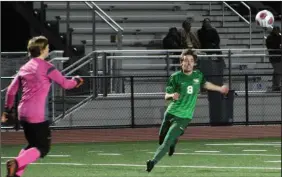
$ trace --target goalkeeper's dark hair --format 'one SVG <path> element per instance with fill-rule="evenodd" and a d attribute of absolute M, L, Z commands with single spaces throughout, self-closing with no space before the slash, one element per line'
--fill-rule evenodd
<path fill-rule="evenodd" d="M 43 50 L 47 47 L 48 43 L 48 39 L 46 37 L 42 36 L 36 36 L 38 37 L 33 37 L 33 38 L 29 40 L 27 48 L 29 55 L 32 58 L 39 57 L 41 55 L 41 51 Z"/>
<path fill-rule="evenodd" d="M 194 60 L 195 63 L 197 60 L 197 54 L 195 50 L 187 49 L 185 50 L 184 50 L 180 56 L 180 63 L 183 62 L 184 58 L 184 56 L 190 55 L 193 56 Z"/>

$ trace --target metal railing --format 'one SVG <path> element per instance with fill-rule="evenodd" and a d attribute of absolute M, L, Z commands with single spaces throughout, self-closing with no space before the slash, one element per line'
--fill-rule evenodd
<path fill-rule="evenodd" d="M 122 49 L 123 33 L 124 29 L 100 8 L 97 4 L 92 1 L 83 1 L 90 10 L 91 8 L 92 14 L 92 50 L 95 51 L 96 49 L 96 14 L 112 29 L 116 32 L 117 45 L 117 49 L 120 50 Z M 66 24 L 67 34 L 68 32 L 67 38 L 68 44 L 71 44 L 71 34 L 73 31 L 73 30 L 70 25 L 70 14 L 71 6 L 69 0 L 66 5 Z M 82 41 L 84 45 L 85 44 L 87 43 L 87 39 L 86 41 Z"/>
<path fill-rule="evenodd" d="M 140 65 L 140 64 L 133 62 L 129 67 L 135 68 L 130 70 L 122 68 L 118 71 L 130 71 L 129 74 L 138 71 L 144 70 L 143 74 L 149 74 L 150 68 L 158 68 L 157 70 L 155 69 L 155 73 L 159 73 L 159 75 L 170 75 L 171 73 L 170 66 L 176 66 L 176 64 L 170 64 L 170 60 L 179 58 L 179 55 L 173 55 L 172 52 L 180 52 L 183 50 L 108 50 L 104 51 L 102 50 L 100 51 L 93 51 L 79 60 L 74 63 L 63 70 L 66 76 L 70 75 L 81 68 L 86 65 L 90 65 L 94 72 L 90 71 L 92 76 L 105 76 L 109 75 L 114 76 L 120 76 L 115 74 L 116 69 L 113 64 L 112 60 L 121 61 L 129 59 L 140 60 L 148 59 L 155 60 L 162 60 L 164 63 L 159 63 L 153 64 L 149 63 Z M 266 51 L 271 51 L 264 48 L 259 48 L 255 49 L 220 49 L 216 50 L 212 49 L 197 49 L 196 51 L 200 52 L 209 51 L 222 51 L 222 55 L 205 55 L 205 53 L 202 53 L 197 56 L 201 59 L 219 58 L 222 57 L 228 64 L 224 70 L 229 76 L 228 83 L 231 88 L 232 86 L 232 79 L 229 77 L 236 72 L 232 71 L 233 67 L 238 67 L 237 72 L 246 73 L 251 72 L 262 73 L 260 72 L 272 73 L 272 67 L 264 71 L 256 70 L 247 67 L 255 64 L 255 62 L 251 62 L 241 63 L 235 61 L 240 57 L 257 58 L 261 59 L 257 62 L 264 62 L 264 57 L 270 56 L 264 53 Z M 111 92 L 115 92 L 120 93 L 120 92 L 116 87 L 116 82 L 120 83 L 120 81 L 115 81 L 112 77 L 109 87 Z M 97 88 L 97 84 L 93 82 L 93 88 Z M 143 69 L 136 69 L 135 65 L 136 66 L 145 68 Z M 273 56 L 281 56 L 279 55 L 270 55 Z M 255 51 L 260 53 L 252 53 Z M 97 92 L 93 94 L 97 96 Z M 132 55 L 127 55 L 131 53 Z M 98 65 L 98 60 L 100 61 Z"/>
<path fill-rule="evenodd" d="M 96 14 L 108 24 L 117 34 L 117 49 L 120 50 L 122 49 L 122 43 L 123 33 L 124 29 L 119 25 L 108 15 L 95 3 L 93 1 L 89 2 L 85 1 L 84 2 L 91 10 L 92 8 L 92 19 L 93 27 L 92 25 L 93 31 L 93 39 L 92 37 L 93 52 L 95 49 L 96 39 L 95 34 L 96 36 L 96 32 L 95 27 L 96 29 L 95 22 L 95 14 Z"/>
<path fill-rule="evenodd" d="M 63 72 L 67 75 L 69 75 L 78 69 L 83 65 L 92 61 L 97 63 L 97 60 L 102 59 L 102 54 L 117 54 L 120 56 L 106 56 L 106 59 L 119 59 L 119 60 L 131 58 L 134 59 L 141 59 L 145 58 L 156 59 L 161 57 L 162 58 L 166 59 L 172 57 L 180 57 L 177 55 L 171 55 L 171 53 L 180 52 L 184 51 L 182 50 L 172 49 L 174 50 L 99 50 L 93 51 L 89 53 L 85 56 L 75 62 L 67 67 L 68 68 L 63 69 Z M 228 57 L 228 61 L 232 60 L 231 59 L 231 56 L 236 57 L 262 57 L 269 56 L 263 52 L 267 51 L 278 51 L 276 50 L 269 50 L 265 48 L 253 48 L 251 49 L 195 49 L 195 51 L 201 53 L 197 56 L 202 57 Z M 206 55 L 202 52 L 218 52 L 221 51 L 223 55 Z M 125 52 L 127 54 L 133 53 L 134 55 L 129 56 L 127 55 L 124 56 Z M 248 52 L 261 52 L 263 53 L 252 54 L 254 53 L 246 53 Z M 145 55 L 140 55 L 140 54 L 144 54 Z M 97 67 L 98 70 L 98 64 L 96 67 Z M 151 65 L 153 64 L 149 64 L 147 65 Z M 263 60 L 260 61 L 263 62 Z M 241 53 L 243 52 L 244 54 Z M 158 54 L 160 55 L 155 55 Z"/>
<path fill-rule="evenodd" d="M 249 48 L 251 48 L 252 42 L 252 25 L 251 14 L 251 10 L 249 6 L 243 2 L 241 2 L 244 6 L 248 8 L 249 12 L 249 21 L 248 21 L 239 13 L 229 5 L 225 2 L 223 0 L 222 4 L 223 8 L 222 6 L 222 26 L 224 26 L 224 13 L 225 9 L 224 6 L 228 7 L 231 10 L 237 15 L 244 21 L 249 25 Z"/>
<path fill-rule="evenodd" d="M 222 1 L 222 28 L 224 25 L 224 21 L 225 13 L 224 15 L 225 7 L 225 6 L 229 8 L 232 11 L 244 21 L 249 25 L 249 48 L 251 48 L 252 44 L 252 21 L 251 16 L 252 18 L 251 9 L 247 4 L 242 1 L 240 3 L 244 5 L 247 9 L 248 7 L 249 13 L 249 21 L 247 20 L 239 13 L 224 1 Z M 209 14 L 211 14 L 212 8 L 212 3 L 210 0 L 209 5 Z"/>
<path fill-rule="evenodd" d="M 18 52 L 1 52 L 1 56 L 9 56 L 14 55 L 12 56 L 17 55 L 24 55 L 28 56 L 28 52 L 24 51 L 20 51 Z M 49 57 L 55 55 L 57 55 L 62 56 L 64 52 L 65 51 L 55 50 L 53 52 L 52 50 L 49 54 Z"/>

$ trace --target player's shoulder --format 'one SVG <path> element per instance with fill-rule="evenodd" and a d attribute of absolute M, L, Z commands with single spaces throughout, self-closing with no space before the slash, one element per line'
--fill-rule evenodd
<path fill-rule="evenodd" d="M 42 62 L 42 67 L 45 68 L 46 72 L 47 70 L 47 74 L 49 74 L 51 70 L 52 72 L 55 68 L 56 70 L 55 66 L 50 62 L 45 60 L 43 61 Z"/>
<path fill-rule="evenodd" d="M 170 78 L 174 78 L 173 79 L 178 77 L 183 73 L 181 71 L 177 71 L 175 72 L 172 74 L 171 74 Z"/>
<path fill-rule="evenodd" d="M 54 66 L 51 62 L 45 60 L 41 63 L 45 63 L 44 64 L 47 68 L 51 67 L 55 67 Z"/>
<path fill-rule="evenodd" d="M 170 75 L 173 77 L 183 74 L 182 73 L 181 71 L 177 71 L 172 74 Z"/>

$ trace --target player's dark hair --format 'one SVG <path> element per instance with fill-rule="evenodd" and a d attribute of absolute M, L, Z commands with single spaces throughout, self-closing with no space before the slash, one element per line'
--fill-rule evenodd
<path fill-rule="evenodd" d="M 33 38 L 29 40 L 27 48 L 28 52 L 31 58 L 32 56 L 32 58 L 39 57 L 41 55 L 41 51 L 45 49 L 47 47 L 48 43 L 48 39 L 46 37 L 42 36 L 36 36 L 38 37 L 33 37 Z"/>
<path fill-rule="evenodd" d="M 184 56 L 190 55 L 193 56 L 194 60 L 195 63 L 197 59 L 197 55 L 195 51 L 190 49 L 186 49 L 188 50 L 184 50 L 180 56 L 180 63 L 183 62 L 184 58 Z"/>

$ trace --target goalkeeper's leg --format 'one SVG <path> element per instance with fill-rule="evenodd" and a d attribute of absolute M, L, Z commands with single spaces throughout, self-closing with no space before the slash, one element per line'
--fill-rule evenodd
<path fill-rule="evenodd" d="M 10 177 L 18 176 L 22 176 L 27 165 L 36 161 L 41 157 L 42 159 L 46 156 L 50 149 L 51 139 L 51 134 L 49 126 L 49 122 L 44 122 L 35 124 L 31 124 L 26 122 L 22 122 L 22 123 L 24 130 L 25 136 L 28 142 L 28 146 L 19 153 L 18 157 L 7 162 L 7 170 L 8 172 L 7 176 Z"/>

